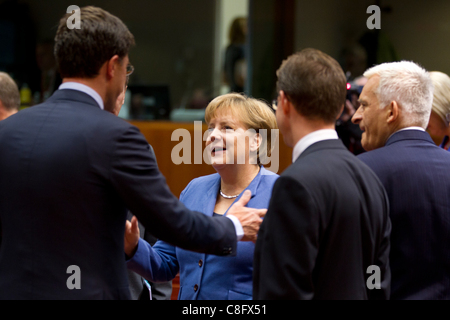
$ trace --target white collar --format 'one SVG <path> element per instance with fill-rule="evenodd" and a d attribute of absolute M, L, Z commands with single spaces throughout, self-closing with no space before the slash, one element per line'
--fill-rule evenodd
<path fill-rule="evenodd" d="M 80 91 L 85 93 L 92 97 L 98 104 L 101 109 L 104 110 L 104 105 L 103 101 L 101 97 L 95 90 L 90 87 L 80 83 L 74 82 L 64 82 L 66 83 L 62 83 L 59 87 L 59 90 L 68 89 L 70 89 Z"/>
<path fill-rule="evenodd" d="M 390 135 L 388 139 L 386 141 L 390 139 L 392 136 L 393 135 L 398 132 L 406 130 L 417 130 L 425 132 L 425 129 L 421 127 L 413 126 L 409 127 L 407 127 L 399 130 Z"/>
<path fill-rule="evenodd" d="M 317 142 L 325 140 L 338 139 L 338 136 L 336 131 L 332 129 L 321 129 L 308 134 L 301 139 L 297 142 L 294 148 L 292 158 L 292 160 L 294 163 L 297 159 L 308 147 Z"/>

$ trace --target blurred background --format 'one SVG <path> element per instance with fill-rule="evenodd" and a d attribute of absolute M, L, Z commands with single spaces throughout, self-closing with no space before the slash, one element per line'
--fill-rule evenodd
<path fill-rule="evenodd" d="M 377 63 L 402 59 L 413 60 L 431 71 L 436 70 L 450 74 L 450 41 L 450 0 L 415 1 L 411 0 L 318 0 L 312 1 L 296 0 L 90 0 L 65 1 L 61 0 L 0 0 L 0 71 L 10 72 L 22 90 L 22 107 L 31 106 L 48 98 L 61 81 L 55 68 L 52 54 L 53 40 L 58 22 L 69 6 L 75 4 L 80 7 L 91 5 L 102 7 L 123 20 L 135 36 L 137 44 L 130 53 L 130 59 L 136 70 L 130 80 L 129 92 L 121 116 L 128 119 L 153 120 L 187 120 L 201 118 L 201 112 L 213 97 L 231 91 L 239 91 L 270 102 L 275 96 L 276 71 L 283 59 L 298 50 L 308 47 L 320 49 L 337 59 L 347 73 L 349 81 L 359 76 L 368 67 Z M 368 5 L 377 4 L 381 9 L 381 30 L 368 30 L 366 23 L 371 14 L 366 12 Z"/>
<path fill-rule="evenodd" d="M 337 59 L 346 73 L 349 83 L 346 110 L 336 124 L 338 134 L 350 151 L 356 154 L 363 152 L 360 144 L 361 130 L 350 122 L 351 114 L 358 106 L 356 101 L 364 83 L 359 76 L 370 66 L 384 62 L 403 60 L 412 60 L 430 71 L 440 71 L 450 75 L 450 0 L 203 0 L 0 0 L 0 71 L 8 72 L 18 84 L 21 94 L 21 108 L 32 107 L 48 98 L 61 82 L 53 56 L 53 40 L 59 20 L 70 5 L 84 6 L 93 5 L 100 7 L 119 17 L 135 36 L 136 46 L 130 51 L 130 61 L 134 66 L 124 104 L 119 115 L 139 128 L 155 151 L 159 167 L 173 193 L 178 196 L 193 178 L 216 172 L 207 164 L 184 163 L 180 165 L 172 164 L 170 151 L 179 143 L 172 138 L 174 130 L 184 128 L 194 136 L 194 120 L 203 120 L 205 107 L 216 96 L 232 91 L 240 92 L 269 102 L 276 98 L 276 72 L 282 61 L 295 52 L 308 47 L 319 49 Z M 275 172 L 280 173 L 292 163 L 292 151 L 280 140 Z M 377 5 L 381 10 L 381 30 L 369 30 L 366 23 L 371 14 L 366 11 L 370 5 Z M 179 286 L 177 277 L 173 283 L 172 299 L 176 299 Z M 437 144 L 441 139 L 435 138 Z"/>

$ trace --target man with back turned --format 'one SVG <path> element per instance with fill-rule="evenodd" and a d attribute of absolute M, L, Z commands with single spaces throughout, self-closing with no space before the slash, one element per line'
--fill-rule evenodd
<path fill-rule="evenodd" d="M 3 241 L 0 253 L 0 299 L 129 299 L 123 243 L 126 214 L 128 208 L 153 235 L 177 246 L 192 250 L 221 255 L 235 254 L 237 239 L 254 240 L 265 211 L 243 207 L 251 197 L 247 194 L 233 209 L 230 217 L 209 218 L 201 213 L 189 211 L 170 191 L 157 167 L 154 154 L 149 151 L 149 145 L 137 128 L 112 114 L 118 97 L 124 88 L 126 77 L 132 70 L 127 54 L 135 39 L 127 28 L 118 18 L 99 8 L 85 6 L 81 11 L 81 29 L 68 29 L 66 22 L 69 14 L 61 19 L 55 39 L 55 55 L 63 82 L 59 89 L 44 103 L 22 111 L 0 123 L 0 217 L 3 229 Z"/>
<path fill-rule="evenodd" d="M 286 144 L 293 149 L 293 164 L 282 173 L 274 186 L 267 214 L 263 222 L 256 242 L 254 268 L 254 299 L 385 299 L 389 297 L 390 274 L 388 265 L 390 224 L 388 199 L 385 190 L 376 176 L 368 167 L 349 152 L 338 138 L 334 125 L 344 106 L 346 94 L 346 78 L 340 66 L 333 58 L 315 49 L 305 49 L 284 61 L 277 73 L 278 78 L 277 87 L 279 93 L 276 113 L 277 122 Z M 374 269 L 378 271 L 378 280 L 374 282 L 370 277 Z"/>

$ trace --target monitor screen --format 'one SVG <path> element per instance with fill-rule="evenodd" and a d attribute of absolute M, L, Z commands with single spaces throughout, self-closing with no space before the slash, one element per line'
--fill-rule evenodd
<path fill-rule="evenodd" d="M 128 89 L 131 94 L 129 116 L 131 119 L 146 120 L 168 120 L 170 116 L 171 107 L 170 103 L 169 88 L 167 85 L 159 85 L 157 86 L 129 86 Z"/>

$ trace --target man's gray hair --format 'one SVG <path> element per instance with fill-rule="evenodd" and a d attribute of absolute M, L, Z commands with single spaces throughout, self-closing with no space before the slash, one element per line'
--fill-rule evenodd
<path fill-rule="evenodd" d="M 426 128 L 428 124 L 432 107 L 434 87 L 432 81 L 428 72 L 414 62 L 406 61 L 400 61 L 380 64 L 367 70 L 363 75 L 368 78 L 377 75 L 380 77 L 378 89 L 375 91 L 382 109 L 393 101 L 397 102 L 408 117 L 406 120 L 407 125 L 417 125 Z"/>
<path fill-rule="evenodd" d="M 14 80 L 5 72 L 0 72 L 0 100 L 7 111 L 17 111 L 20 106 L 20 95 L 18 87 Z"/>

